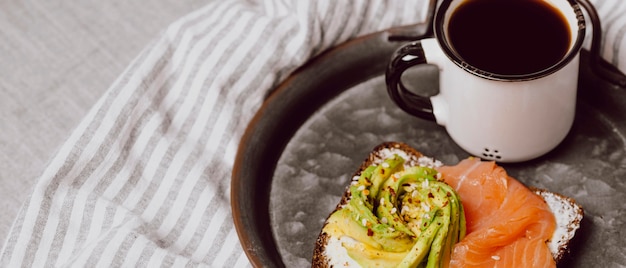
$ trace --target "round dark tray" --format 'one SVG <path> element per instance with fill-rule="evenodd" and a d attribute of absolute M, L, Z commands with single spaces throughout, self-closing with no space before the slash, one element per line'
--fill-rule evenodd
<path fill-rule="evenodd" d="M 384 141 L 399 141 L 407 143 L 427 155 L 435 157 L 450 165 L 469 156 L 452 142 L 443 128 L 433 123 L 409 116 L 394 105 L 387 96 L 384 81 L 384 73 L 390 54 L 404 43 L 388 41 L 392 31 L 385 31 L 353 40 L 323 54 L 298 70 L 269 96 L 248 127 L 241 141 L 233 172 L 231 198 L 234 221 L 242 245 L 252 264 L 258 267 L 309 267 L 315 241 L 325 218 L 334 209 L 350 178 L 373 147 Z M 527 185 L 546 189 L 572 197 L 586 210 L 581 228 L 570 246 L 571 252 L 561 264 L 565 267 L 612 267 L 626 264 L 626 202 L 626 117 L 626 92 L 596 77 L 589 68 L 589 52 L 583 51 L 581 57 L 581 73 L 579 81 L 579 99 L 575 123 L 566 140 L 552 152 L 536 160 L 515 164 L 503 164 L 509 173 Z M 417 81 L 406 81 L 415 86 L 437 84 L 437 75 L 426 67 Z M 417 26 L 417 32 L 424 32 L 425 26 Z"/>

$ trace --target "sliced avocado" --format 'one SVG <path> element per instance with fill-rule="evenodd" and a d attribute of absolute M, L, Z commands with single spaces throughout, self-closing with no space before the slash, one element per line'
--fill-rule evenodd
<path fill-rule="evenodd" d="M 363 172 L 355 184 L 350 187 L 351 197 L 348 208 L 353 214 L 351 218 L 360 223 L 360 226 L 369 232 L 370 236 L 382 246 L 385 251 L 396 252 L 404 251 L 410 248 L 413 243 L 413 238 L 397 231 L 388 223 L 381 222 L 381 218 L 374 214 L 375 200 L 370 196 L 376 196 L 382 184 L 384 184 L 392 174 L 403 169 L 404 159 L 396 155 L 394 157 L 386 159 L 383 163 L 377 166 L 370 166 Z"/>
<path fill-rule="evenodd" d="M 380 249 L 375 248 L 358 242 L 353 240 L 354 241 L 347 241 L 342 243 L 343 247 L 347 249 L 349 256 L 356 261 L 363 267 L 394 267 L 398 266 L 405 257 L 409 251 L 399 252 L 391 252 Z"/>
<path fill-rule="evenodd" d="M 426 167 L 410 167 L 405 170 L 403 166 L 404 160 L 395 154 L 379 165 L 366 168 L 350 188 L 351 197 L 347 205 L 331 215 L 325 229 L 333 237 L 343 237 L 342 243 L 351 257 L 364 267 L 375 267 L 379 265 L 405 267 L 442 267 L 449 262 L 453 245 L 465 236 L 465 219 L 461 201 L 457 193 L 448 185 L 436 179 L 437 171 Z"/>
<path fill-rule="evenodd" d="M 391 176 L 391 175 L 404 169 L 403 165 L 405 161 L 403 158 L 397 155 L 395 155 L 392 157 L 384 160 L 382 164 L 378 165 L 372 176 L 372 185 L 369 190 L 369 198 L 375 199 L 378 197 L 380 189 L 386 182 Z"/>
<path fill-rule="evenodd" d="M 437 217 L 427 224 L 426 229 L 422 232 L 411 250 L 397 267 L 401 268 L 405 267 L 407 268 L 411 267 L 415 267 L 422 263 L 430 251 L 431 249 L 431 245 L 436 235 L 441 227 L 443 223 L 443 219 L 441 217 Z M 427 263 L 427 268 L 431 264 Z"/>
<path fill-rule="evenodd" d="M 379 203 L 377 210 L 378 216 L 382 218 L 386 218 L 392 227 L 399 231 L 403 232 L 408 235 L 414 237 L 416 236 L 405 224 L 399 215 L 397 206 L 397 199 L 404 190 L 400 186 L 411 183 L 420 183 L 424 180 L 434 180 L 435 171 L 429 168 L 423 167 L 413 167 L 393 175 L 394 179 L 386 181 L 378 197 Z M 394 206 L 396 211 L 394 213 L 393 211 Z"/>
<path fill-rule="evenodd" d="M 436 219 L 436 223 L 439 225 L 438 229 L 431 241 L 430 250 L 426 267 L 440 267 L 449 262 L 452 246 L 460 240 L 465 234 L 465 227 L 464 216 L 459 198 L 455 191 L 448 185 L 435 179 L 434 176 L 423 176 L 414 181 L 417 185 L 412 196 L 418 198 L 423 207 L 428 207 L 428 211 L 422 211 L 422 214 L 428 219 Z M 427 224 L 432 224 L 432 222 L 425 221 L 422 229 L 427 234 L 433 227 Z M 403 176 L 403 181 L 408 181 L 416 177 L 407 176 Z M 424 233 L 420 233 L 419 241 L 429 241 L 424 239 Z M 404 197 L 403 202 L 407 202 L 408 197 Z M 412 172 L 407 172 L 408 175 L 418 173 Z"/>
<path fill-rule="evenodd" d="M 323 230 L 332 237 L 337 237 L 346 236 L 350 237 L 355 240 L 367 245 L 369 248 L 382 249 L 382 245 L 379 244 L 372 236 L 368 235 L 367 229 L 363 228 L 360 223 L 352 219 L 352 212 L 346 208 L 335 211 L 329 218 Z"/>
<path fill-rule="evenodd" d="M 439 231 L 432 244 L 428 260 L 428 267 L 442 267 L 449 263 L 453 245 L 457 243 L 461 238 L 465 236 L 465 224 L 464 215 L 458 194 L 448 185 L 442 182 L 436 182 L 436 190 L 433 190 L 435 201 L 440 208 L 442 213 L 441 218 L 445 220 L 442 227 Z"/>

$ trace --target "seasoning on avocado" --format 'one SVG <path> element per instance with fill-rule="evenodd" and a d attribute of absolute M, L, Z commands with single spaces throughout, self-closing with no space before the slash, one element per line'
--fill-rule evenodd
<path fill-rule="evenodd" d="M 404 159 L 397 154 L 377 166 L 369 166 L 350 186 L 351 198 L 345 206 L 333 213 L 324 229 L 335 237 L 344 237 L 342 245 L 351 257 L 364 267 L 382 266 L 401 267 L 440 267 L 449 262 L 452 246 L 465 236 L 465 217 L 459 196 L 451 187 L 437 179 L 441 177 L 437 171 L 431 168 L 419 166 L 404 168 Z"/>

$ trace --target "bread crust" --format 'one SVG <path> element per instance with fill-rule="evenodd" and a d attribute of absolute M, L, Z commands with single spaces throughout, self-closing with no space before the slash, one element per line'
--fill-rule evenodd
<path fill-rule="evenodd" d="M 580 227 L 584 212 L 583 208 L 573 199 L 569 197 L 543 189 L 529 187 L 533 192 L 544 199 L 554 214 L 557 222 L 557 230 L 550 241 L 547 242 L 551 250 L 555 262 L 559 263 L 568 252 L 569 254 L 569 243 L 573 238 L 576 232 Z"/>
<path fill-rule="evenodd" d="M 582 207 L 576 203 L 574 199 L 543 189 L 529 187 L 533 192 L 543 198 L 550 207 L 555 216 L 560 216 L 556 213 L 569 213 L 562 218 L 557 217 L 557 229 L 562 231 L 558 237 L 553 236 L 552 240 L 548 242 L 554 258 L 557 263 L 569 252 L 568 247 L 569 243 L 580 226 L 584 212 Z M 353 176 L 360 176 L 363 171 L 371 165 L 378 164 L 384 160 L 389 152 L 404 152 L 408 158 L 405 163 L 406 166 L 417 166 L 424 155 L 408 144 L 397 142 L 385 142 L 372 149 Z M 327 220 L 316 240 L 312 261 L 312 267 L 319 268 L 331 267 L 330 263 L 325 253 L 330 237 L 323 229 L 327 224 Z M 351 194 L 348 185 L 343 194 L 341 199 L 335 208 L 329 215 L 340 209 L 349 202 Z"/>

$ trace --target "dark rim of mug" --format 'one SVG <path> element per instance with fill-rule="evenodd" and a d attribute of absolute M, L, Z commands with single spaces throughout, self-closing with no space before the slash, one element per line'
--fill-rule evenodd
<path fill-rule="evenodd" d="M 577 38 L 573 46 L 563 58 L 557 63 L 540 71 L 526 74 L 501 74 L 485 71 L 473 66 L 461 58 L 450 46 L 445 34 L 443 23 L 446 13 L 451 3 L 458 0 L 444 0 L 441 4 L 435 17 L 434 28 L 434 35 L 446 55 L 457 65 L 470 73 L 480 77 L 492 80 L 505 81 L 524 81 L 536 79 L 549 75 L 559 70 L 565 66 L 575 58 L 579 52 L 584 40 L 586 24 L 582 11 L 576 0 L 566 0 L 571 6 L 578 20 L 578 33 Z"/>

